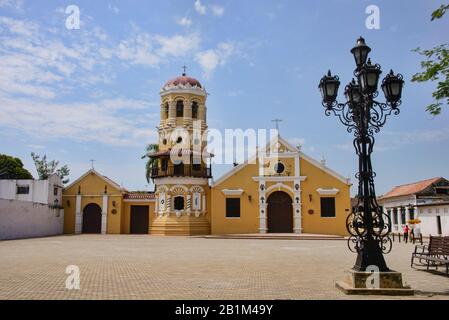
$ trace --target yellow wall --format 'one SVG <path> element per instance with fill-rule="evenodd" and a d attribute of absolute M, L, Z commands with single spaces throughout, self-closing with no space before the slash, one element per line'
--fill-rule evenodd
<path fill-rule="evenodd" d="M 301 158 L 300 167 L 301 175 L 307 176 L 307 179 L 301 183 L 302 194 L 302 225 L 304 233 L 332 234 L 339 235 L 347 235 L 346 224 L 346 220 L 347 216 L 350 212 L 350 186 L 329 174 L 320 168 Z M 336 188 L 341 191 L 335 196 L 336 208 L 336 217 L 332 218 L 321 217 L 320 206 L 320 196 L 317 191 L 318 188 Z M 308 213 L 309 210 L 313 210 L 313 214 Z M 309 195 L 312 195 L 312 201 L 310 201 Z"/>
<path fill-rule="evenodd" d="M 118 189 L 111 184 L 107 182 L 94 173 L 88 173 L 85 177 L 73 185 L 63 191 L 64 221 L 64 233 L 71 234 L 75 233 L 76 196 L 80 187 L 80 193 L 82 197 L 81 204 L 81 214 L 86 206 L 91 203 L 97 204 L 101 207 L 103 207 L 103 197 L 105 190 L 105 186 L 107 186 L 107 193 L 109 197 L 108 204 L 107 231 L 108 234 L 118 234 L 121 232 L 122 212 L 122 191 Z M 112 209 L 116 209 L 116 214 L 112 213 Z M 113 207 L 113 201 L 115 201 L 115 207 Z"/>
<path fill-rule="evenodd" d="M 308 233 L 343 235 L 347 235 L 345 222 L 350 209 L 350 186 L 326 172 L 321 168 L 301 158 L 300 165 L 301 176 L 307 176 L 306 180 L 301 182 L 302 212 L 302 233 Z M 260 174 L 258 164 L 249 164 L 236 173 L 212 188 L 212 234 L 241 233 L 259 233 L 259 228 L 259 183 L 252 179 Z M 327 189 L 336 188 L 341 191 L 335 196 L 336 206 L 336 217 L 331 218 L 321 217 L 320 208 L 320 196 L 316 190 L 319 188 Z M 243 189 L 244 193 L 240 196 L 241 200 L 241 218 L 226 218 L 225 196 L 222 191 L 224 189 Z M 294 158 L 280 158 L 281 162 L 290 167 L 294 168 Z M 293 202 L 294 196 L 287 188 L 281 189 L 291 196 Z M 293 182 L 284 182 L 282 183 L 293 189 Z M 266 182 L 267 189 L 278 182 Z M 275 189 L 266 194 L 267 199 L 272 192 L 279 191 Z M 309 198 L 309 193 L 313 197 L 311 202 Z M 248 195 L 253 199 L 250 203 Z M 309 214 L 309 210 L 313 210 L 313 214 Z"/>
<path fill-rule="evenodd" d="M 212 213 L 211 228 L 212 234 L 250 233 L 259 233 L 258 184 L 252 178 L 259 175 L 257 164 L 250 164 L 245 167 L 218 185 L 212 188 Z M 240 218 L 226 218 L 226 197 L 222 191 L 224 189 L 243 189 L 244 193 L 240 196 L 241 200 L 241 214 Z M 248 196 L 252 196 L 250 202 Z"/>

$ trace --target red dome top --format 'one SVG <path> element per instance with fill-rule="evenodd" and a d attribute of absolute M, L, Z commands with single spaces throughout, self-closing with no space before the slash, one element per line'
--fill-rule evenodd
<path fill-rule="evenodd" d="M 179 76 L 173 79 L 168 81 L 163 87 L 172 86 L 185 85 L 189 85 L 193 87 L 196 86 L 200 88 L 202 88 L 202 86 L 200 82 L 197 79 L 186 76 L 185 72 L 184 74 L 183 72 L 182 76 Z"/>

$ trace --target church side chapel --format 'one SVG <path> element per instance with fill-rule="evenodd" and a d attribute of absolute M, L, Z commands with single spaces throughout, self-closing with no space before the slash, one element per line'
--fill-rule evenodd
<path fill-rule="evenodd" d="M 202 133 L 207 130 L 207 92 L 198 80 L 184 74 L 167 82 L 160 91 L 161 105 L 158 148 L 147 156 L 154 160 L 151 175 L 155 185 L 155 193 L 130 192 L 113 181 L 92 169 L 64 189 L 63 202 L 65 215 L 64 232 L 68 234 L 94 233 L 109 234 L 196 235 L 250 233 L 297 233 L 347 235 L 345 221 L 350 211 L 350 181 L 328 168 L 323 161 L 316 161 L 291 145 L 280 136 L 274 138 L 251 159 L 235 167 L 215 182 L 212 177 L 211 162 L 212 154 L 202 153 L 207 144 L 197 135 L 198 127 Z"/>

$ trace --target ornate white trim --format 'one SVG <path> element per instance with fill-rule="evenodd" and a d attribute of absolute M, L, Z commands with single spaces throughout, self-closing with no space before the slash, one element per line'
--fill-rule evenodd
<path fill-rule="evenodd" d="M 340 190 L 336 188 L 329 189 L 319 188 L 316 190 L 320 195 L 327 196 L 331 196 L 336 195 L 338 194 Z"/>
<path fill-rule="evenodd" d="M 188 188 L 186 186 L 182 185 L 174 185 L 170 190 L 171 194 L 174 195 L 183 195 L 188 192 Z"/>
<path fill-rule="evenodd" d="M 266 193 L 267 195 L 272 191 L 276 189 L 280 190 L 284 189 L 289 191 L 292 193 L 290 194 L 295 194 L 295 193 L 294 189 L 280 182 L 278 183 L 273 185 L 266 189 Z"/>
<path fill-rule="evenodd" d="M 158 187 L 155 193 L 158 194 L 164 192 L 169 192 L 169 188 L 165 185 L 160 185 L 162 186 Z"/>
<path fill-rule="evenodd" d="M 275 182 L 277 181 L 282 182 L 286 182 L 297 181 L 298 179 L 301 181 L 305 181 L 307 178 L 307 176 L 302 176 L 298 177 L 292 176 L 265 176 L 259 177 L 260 176 L 256 177 L 251 178 L 255 181 L 261 181 Z"/>
<path fill-rule="evenodd" d="M 193 185 L 207 185 L 208 183 L 208 179 L 206 178 L 183 177 L 182 177 L 167 177 L 163 178 L 156 178 L 155 181 L 155 185 L 159 186 L 166 185 L 176 185 L 180 184 Z"/>
<path fill-rule="evenodd" d="M 205 90 L 197 86 L 185 85 L 179 85 L 175 86 L 167 86 L 161 89 L 160 96 L 163 97 L 169 94 L 177 93 L 182 94 L 193 94 L 201 96 L 206 97 L 207 94 Z"/>
<path fill-rule="evenodd" d="M 156 202 L 156 199 L 124 199 L 123 202 L 130 203 L 145 203 L 150 202 L 148 203 Z"/>
<path fill-rule="evenodd" d="M 244 190 L 242 189 L 222 189 L 223 194 L 227 196 L 241 196 L 243 194 Z"/>
<path fill-rule="evenodd" d="M 194 193 L 196 192 L 200 193 L 204 193 L 205 192 L 204 188 L 203 188 L 200 186 L 195 185 L 190 188 L 190 192 Z"/>

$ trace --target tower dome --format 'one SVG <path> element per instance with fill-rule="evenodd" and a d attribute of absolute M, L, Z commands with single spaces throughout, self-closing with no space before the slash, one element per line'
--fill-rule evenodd
<path fill-rule="evenodd" d="M 166 82 L 162 88 L 162 91 L 168 90 L 176 88 L 194 88 L 203 89 L 203 88 L 200 82 L 196 79 L 192 77 L 187 76 L 186 73 L 181 74 L 183 75 L 174 78 Z"/>

